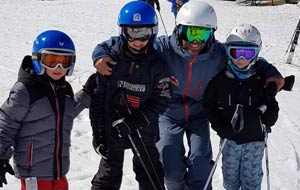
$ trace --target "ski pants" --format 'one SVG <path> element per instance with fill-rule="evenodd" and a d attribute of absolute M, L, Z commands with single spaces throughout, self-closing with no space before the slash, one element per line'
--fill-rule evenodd
<path fill-rule="evenodd" d="M 124 150 L 114 151 L 109 153 L 109 158 L 105 159 L 102 158 L 100 162 L 98 171 L 95 175 L 92 181 L 92 185 L 91 190 L 116 190 L 120 189 L 122 178 L 123 173 L 122 173 L 124 157 Z M 164 182 L 163 175 L 163 171 L 161 162 L 159 160 L 159 154 L 156 147 L 151 145 L 152 146 L 147 146 L 147 149 L 154 167 L 157 173 L 159 181 L 155 175 L 152 167 L 142 146 L 137 146 L 140 153 L 144 163 L 152 178 L 158 190 L 161 190 L 160 185 L 163 187 Z M 139 182 L 139 190 L 154 190 L 153 186 L 146 173 L 136 153 L 132 150 L 134 154 L 133 157 L 133 170 L 136 175 L 135 179 Z"/>
<path fill-rule="evenodd" d="M 225 190 L 239 190 L 241 187 L 241 190 L 261 190 L 261 184 L 263 176 L 262 161 L 264 153 L 263 151 L 265 146 L 264 141 L 260 141 L 250 142 L 245 144 L 237 145 L 235 141 L 228 140 L 222 151 L 222 161 L 223 183 Z"/>
<path fill-rule="evenodd" d="M 66 177 L 63 177 L 57 180 L 37 180 L 37 185 L 36 189 L 39 190 L 68 190 L 68 182 Z M 26 185 L 25 179 L 21 179 L 21 190 L 29 190 L 32 188 L 28 189 Z"/>
<path fill-rule="evenodd" d="M 187 123 L 185 122 L 179 122 L 164 115 L 161 115 L 159 119 L 160 135 L 160 139 L 157 144 L 165 174 L 165 182 L 167 190 L 182 190 L 186 189 L 193 190 L 200 190 L 204 188 L 207 179 L 212 168 L 212 154 L 208 121 L 204 119 L 194 119 Z M 189 150 L 186 157 L 185 148 L 183 138 L 185 133 Z M 207 188 L 211 190 L 211 185 Z"/>

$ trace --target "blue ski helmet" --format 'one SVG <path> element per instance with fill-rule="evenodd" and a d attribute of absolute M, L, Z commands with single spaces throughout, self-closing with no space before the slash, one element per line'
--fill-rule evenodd
<path fill-rule="evenodd" d="M 32 63 L 36 74 L 40 75 L 44 74 L 45 70 L 44 66 L 40 63 L 40 54 L 42 50 L 52 51 L 56 53 L 73 53 L 74 55 L 74 62 L 70 68 L 68 70 L 67 74 L 68 76 L 72 75 L 74 69 L 75 61 L 75 54 L 76 56 L 75 48 L 74 44 L 72 40 L 68 35 L 63 32 L 56 30 L 47 30 L 49 31 L 45 31 L 38 35 L 34 41 L 32 52 Z"/>
<path fill-rule="evenodd" d="M 120 11 L 118 19 L 118 26 L 155 26 L 158 24 L 157 17 L 155 11 L 153 7 L 147 3 L 143 1 L 133 1 L 124 5 L 122 9 Z"/>
<path fill-rule="evenodd" d="M 147 3 L 143 1 L 133 1 L 124 5 L 120 11 L 118 18 L 118 22 L 117 23 L 120 28 L 120 33 L 121 39 L 125 39 L 123 38 L 122 37 L 122 27 L 148 27 L 152 27 L 152 36 L 151 40 L 153 41 L 157 35 L 158 31 L 158 22 L 157 18 L 156 13 L 153 7 Z"/>

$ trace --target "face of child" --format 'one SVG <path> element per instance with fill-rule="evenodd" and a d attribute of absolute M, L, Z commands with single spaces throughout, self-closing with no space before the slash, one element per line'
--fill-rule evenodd
<path fill-rule="evenodd" d="M 250 61 L 248 61 L 242 58 L 236 60 L 232 60 L 233 63 L 240 69 L 247 67 L 250 63 Z"/>
<path fill-rule="evenodd" d="M 65 76 L 66 75 L 68 70 L 64 69 L 63 70 L 60 66 L 58 67 L 54 70 L 48 69 L 46 67 L 45 73 L 46 71 L 46 73 L 50 78 L 54 80 L 58 80 Z"/>
<path fill-rule="evenodd" d="M 146 47 L 149 41 L 150 40 L 143 41 L 137 40 L 133 40 L 135 41 L 128 41 L 128 46 L 131 52 L 132 51 L 133 53 L 137 53 L 141 52 L 142 49 Z"/>

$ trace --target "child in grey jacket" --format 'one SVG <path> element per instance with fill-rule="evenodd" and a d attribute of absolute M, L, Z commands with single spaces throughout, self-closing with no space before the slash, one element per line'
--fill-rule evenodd
<path fill-rule="evenodd" d="M 92 81 L 90 77 L 84 88 L 74 95 L 71 85 L 65 79 L 65 75 L 71 75 L 73 71 L 75 63 L 75 49 L 74 44 L 70 37 L 61 31 L 54 30 L 50 30 L 41 33 L 34 41 L 32 56 L 25 56 L 19 71 L 18 79 L 12 88 L 8 98 L 2 105 L 0 109 L 0 187 L 2 187 L 3 183 L 8 184 L 5 176 L 6 172 L 14 175 L 21 180 L 21 190 L 27 190 L 33 188 L 38 190 L 42 189 L 55 190 L 68 190 L 68 183 L 65 176 L 69 170 L 70 158 L 69 152 L 70 142 L 70 137 L 74 118 L 85 108 L 89 107 L 90 101 L 88 83 Z M 14 171 L 8 161 L 13 154 Z"/>

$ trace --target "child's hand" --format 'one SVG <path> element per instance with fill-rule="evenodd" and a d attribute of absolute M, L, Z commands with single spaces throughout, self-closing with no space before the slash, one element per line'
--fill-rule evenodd
<path fill-rule="evenodd" d="M 6 184 L 7 184 L 6 175 L 5 177 L 6 173 L 8 173 L 12 175 L 16 174 L 15 173 L 12 167 L 9 163 L 9 160 L 3 159 L 5 160 L 0 160 L 0 187 L 3 187 L 3 183 Z"/>

